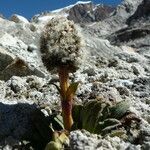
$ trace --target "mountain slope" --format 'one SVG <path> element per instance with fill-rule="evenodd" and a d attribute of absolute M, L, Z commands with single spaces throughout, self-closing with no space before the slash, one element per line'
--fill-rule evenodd
<path fill-rule="evenodd" d="M 105 19 L 106 18 L 113 12 L 114 8 L 114 7 L 101 4 L 97 5 L 94 4 L 90 1 L 84 2 L 80 1 L 72 5 L 68 6 L 64 8 L 59 9 L 52 11 L 43 13 L 43 14 L 36 16 L 35 15 L 32 19 L 33 22 L 33 20 L 37 22 L 39 22 L 37 21 L 42 19 L 40 18 L 50 19 L 53 17 L 58 16 L 62 16 L 66 17 L 70 20 L 72 20 L 76 23 L 88 23 L 100 21 Z M 46 17 L 47 15 L 47 18 Z"/>
<path fill-rule="evenodd" d="M 146 56 L 147 57 L 149 57 L 150 55 L 149 48 L 150 50 L 150 0 L 143 0 L 139 5 L 133 15 L 130 16 L 126 21 L 127 27 L 122 29 L 115 32 L 109 36 L 108 37 L 109 40 L 114 44 L 121 45 L 125 44 L 132 47 L 136 49 L 136 51 Z"/>

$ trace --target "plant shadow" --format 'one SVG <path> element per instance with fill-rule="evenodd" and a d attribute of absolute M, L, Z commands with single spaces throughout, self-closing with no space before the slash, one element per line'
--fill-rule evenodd
<path fill-rule="evenodd" d="M 0 102 L 0 148 L 2 148 L 7 145 L 9 145 L 14 148 L 19 146 L 18 142 L 24 141 L 28 141 L 28 144 L 24 145 L 26 147 L 20 147 L 17 149 L 29 149 L 29 147 L 33 147 L 36 150 L 40 150 L 44 149 L 45 145 L 51 140 L 52 136 L 52 132 L 50 128 L 49 127 L 49 119 L 45 117 L 43 113 L 37 108 L 35 104 L 22 103 L 14 104 L 5 104 Z"/>

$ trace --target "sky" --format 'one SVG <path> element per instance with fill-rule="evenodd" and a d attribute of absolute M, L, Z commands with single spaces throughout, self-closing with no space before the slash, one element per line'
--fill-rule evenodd
<path fill-rule="evenodd" d="M 2 14 L 7 18 L 11 17 L 12 14 L 18 14 L 23 16 L 29 19 L 33 16 L 40 13 L 44 11 L 49 11 L 57 9 L 62 8 L 71 4 L 73 4 L 77 2 L 79 0 L 0 0 L 0 14 Z M 114 6 L 120 3 L 121 3 L 122 0 L 90 0 L 95 4 L 100 4 L 100 3 L 112 5 Z M 87 0 L 81 0 L 84 1 L 89 1 Z"/>

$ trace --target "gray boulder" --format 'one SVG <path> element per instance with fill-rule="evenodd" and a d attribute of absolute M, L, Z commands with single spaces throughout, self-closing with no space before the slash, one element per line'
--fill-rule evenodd
<path fill-rule="evenodd" d="M 8 66 L 6 66 L 0 73 L 0 80 L 7 80 L 9 79 L 13 76 L 23 76 L 36 75 L 40 77 L 44 77 L 44 74 L 42 72 L 35 68 L 30 66 L 23 60 L 19 58 L 14 59 Z"/>

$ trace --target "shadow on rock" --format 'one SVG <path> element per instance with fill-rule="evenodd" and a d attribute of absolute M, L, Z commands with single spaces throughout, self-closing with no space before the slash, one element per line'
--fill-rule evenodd
<path fill-rule="evenodd" d="M 0 148 L 2 148 L 6 146 L 7 145 L 11 146 L 12 148 L 25 149 L 30 149 L 31 146 L 33 149 L 40 150 L 44 149 L 45 146 L 51 139 L 52 132 L 49 127 L 49 121 L 39 109 L 37 109 L 35 105 L 31 105 L 26 103 L 12 104 L 14 105 L 0 103 Z M 23 143 L 28 143 L 26 144 Z"/>

